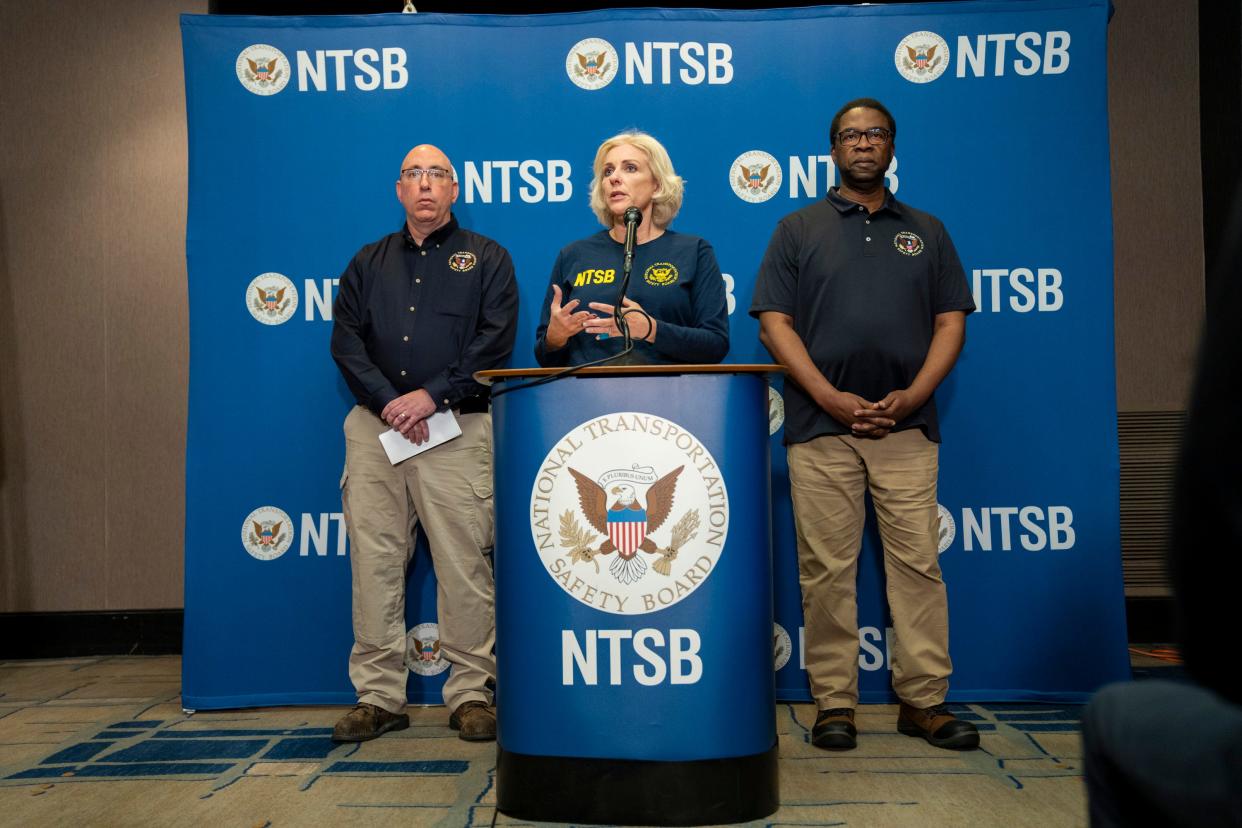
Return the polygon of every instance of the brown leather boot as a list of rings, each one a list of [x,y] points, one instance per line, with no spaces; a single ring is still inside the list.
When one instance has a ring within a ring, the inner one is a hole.
[[[979,745],[979,735],[976,727],[969,722],[956,718],[943,703],[922,709],[914,707],[903,702],[900,706],[897,730],[906,735],[923,738],[930,744],[937,747],[955,750],[970,750],[977,749]]]
[[[333,742],[359,742],[374,739],[386,732],[409,728],[409,716],[403,713],[395,714],[369,703],[358,703],[352,710],[337,722],[333,730],[332,738]]]
[[[451,713],[449,720],[449,725],[451,729],[459,731],[459,738],[466,741],[494,741],[496,737],[496,717],[494,711],[487,705],[480,701],[466,701]]]
[[[835,708],[819,711],[811,733],[811,743],[817,747],[829,750],[850,750],[857,747],[856,739],[857,733],[854,723],[854,708]]]

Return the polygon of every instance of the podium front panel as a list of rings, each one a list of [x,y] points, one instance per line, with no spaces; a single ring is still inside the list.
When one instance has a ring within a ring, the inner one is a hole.
[[[500,749],[525,755],[637,760],[688,761],[757,755],[775,745],[767,391],[764,376],[723,374],[573,377],[496,397],[493,407],[495,440],[498,711]]]

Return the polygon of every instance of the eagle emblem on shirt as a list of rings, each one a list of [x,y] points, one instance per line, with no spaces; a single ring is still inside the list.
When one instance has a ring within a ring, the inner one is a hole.
[[[909,231],[899,231],[894,238],[894,245],[899,252],[907,256],[918,256],[924,249],[924,241],[916,234]]]
[[[477,262],[477,257],[473,252],[465,251],[460,251],[452,254],[449,258],[449,267],[456,272],[462,273],[467,272],[474,268]]]
[[[570,556],[574,562],[593,561],[596,556],[616,555],[609,565],[609,572],[622,584],[631,584],[641,579],[649,569],[644,555],[658,558],[653,565],[656,571],[666,576],[679,548],[695,536],[699,521],[697,510],[688,513],[674,526],[669,546],[662,550],[650,536],[666,523],[674,507],[677,481],[685,466],[679,466],[648,485],[641,496],[633,483],[617,481],[606,488],[577,469],[569,468],[577,488],[579,507],[588,524],[604,537],[596,548],[596,536],[581,526],[572,512],[566,512],[561,519],[561,545],[572,549]]]
[[[678,279],[679,274],[675,265],[668,262],[658,262],[649,266],[644,273],[644,281],[650,285],[660,287],[674,284]]]

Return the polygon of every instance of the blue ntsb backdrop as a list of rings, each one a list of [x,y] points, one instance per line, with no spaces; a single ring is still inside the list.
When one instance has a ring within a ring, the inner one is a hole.
[[[189,265],[191,372],[187,489],[184,703],[193,708],[353,701],[345,669],[351,634],[349,553],[338,488],[343,465],[342,419],[353,403],[327,352],[336,279],[358,247],[400,227],[403,215],[392,191],[400,161],[411,145],[429,141],[447,150],[461,184],[455,213],[464,225],[496,238],[512,252],[521,288],[520,331],[511,367],[533,366],[533,333],[547,279],[560,246],[599,229],[587,205],[593,153],[601,140],[627,127],[643,128],[663,141],[687,183],[684,207],[672,227],[713,242],[728,289],[733,363],[768,362],[747,309],[759,261],[778,218],[823,196],[836,179],[827,141],[830,116],[848,98],[876,96],[893,109],[899,128],[888,184],[898,197],[941,217],[956,242],[978,304],[960,363],[938,393],[944,439],[941,461],[941,560],[950,595],[954,700],[1081,700],[1102,683],[1128,676],[1120,569],[1108,134],[1105,72],[1106,0],[1033,0],[1019,4],[995,2],[729,12],[651,9],[540,16],[389,15],[330,18],[182,17],[190,150]],[[803,640],[778,383],[771,400],[777,695],[785,699],[809,699],[802,658]],[[878,538],[870,526],[860,569],[860,665],[863,702],[889,701],[890,626],[886,618]],[[447,665],[438,653],[434,582],[424,549],[410,572],[408,657],[411,701],[436,703]],[[590,641],[524,641],[577,671]],[[672,648],[693,646],[666,640],[666,681],[694,679],[693,661],[669,661]],[[634,642],[651,626],[640,614],[631,623]]]

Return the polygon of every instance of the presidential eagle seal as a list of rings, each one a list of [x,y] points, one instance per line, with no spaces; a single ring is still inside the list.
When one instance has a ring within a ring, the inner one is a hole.
[[[298,292],[292,281],[282,274],[275,272],[265,272],[253,278],[246,288],[246,298],[247,308],[254,319],[265,325],[280,325],[291,319],[298,306]]]
[[[433,676],[445,672],[451,665],[442,655],[437,623],[424,622],[407,631],[404,664],[409,671],[422,676]]]
[[[284,53],[272,46],[265,44],[254,44],[243,50],[236,59],[235,68],[238,79],[246,89],[256,95],[267,96],[276,94],[283,90],[289,81],[291,73],[290,63]]]
[[[779,191],[783,178],[781,167],[775,157],[763,150],[750,150],[739,155],[729,168],[729,182],[736,195],[743,200],[752,203],[761,203],[770,199]]]
[[[938,519],[938,551],[941,555],[951,546],[956,536],[956,527],[954,519],[952,515],[946,507],[938,503],[937,505]]]
[[[580,88],[592,91],[605,87],[615,78],[619,67],[619,57],[617,51],[608,41],[598,38],[587,38],[577,42],[568,52],[565,64],[566,72],[570,80]]]
[[[913,83],[927,83],[935,80],[941,76],[949,65],[949,45],[939,34],[929,31],[918,31],[905,36],[895,49],[894,60],[897,70],[902,77]]]
[[[768,392],[768,399],[769,405],[768,409],[769,429],[770,436],[775,435],[781,428],[785,420],[785,407],[783,398],[779,392],[769,385]]]
[[[792,640],[786,629],[780,623],[774,623],[773,641],[774,655],[774,672],[779,671],[789,663],[792,653]]]
[[[270,561],[282,556],[291,546],[294,532],[292,520],[286,512],[276,506],[264,506],[252,511],[243,521],[241,535],[242,545],[251,556],[262,561]]]
[[[668,608],[692,594],[714,571],[728,535],[729,505],[724,479],[711,453],[695,435],[671,420],[647,413],[616,412],[581,423],[556,443],[542,462],[533,485],[530,504],[532,538],[541,561],[549,576],[578,601],[603,611],[623,615],[638,615]]]

